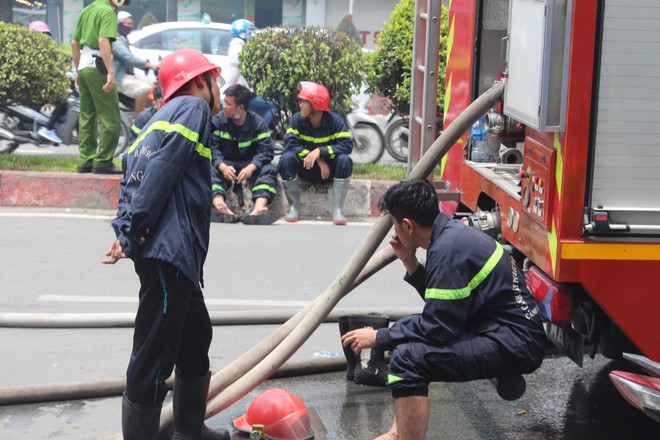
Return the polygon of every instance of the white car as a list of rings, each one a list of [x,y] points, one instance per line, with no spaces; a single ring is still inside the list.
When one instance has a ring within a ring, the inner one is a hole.
[[[228,56],[229,44],[233,37],[231,33],[231,24],[217,23],[183,22],[167,22],[150,25],[130,33],[128,39],[131,46],[131,50],[135,55],[157,64],[167,55],[177,50],[187,48],[195,49],[202,53],[212,62],[222,68],[224,77],[233,67]]]

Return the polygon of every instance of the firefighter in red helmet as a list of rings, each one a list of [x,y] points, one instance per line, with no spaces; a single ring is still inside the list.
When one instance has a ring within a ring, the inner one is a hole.
[[[117,217],[112,222],[116,237],[103,263],[112,264],[122,258],[132,258],[141,283],[131,356],[127,371],[127,385],[122,404],[122,427],[124,440],[158,439],[161,407],[168,390],[165,382],[176,365],[173,396],[175,439],[230,439],[227,430],[211,431],[204,423],[210,377],[208,352],[212,336],[212,327],[202,292],[202,269],[209,243],[211,183],[211,119],[220,109],[220,69],[195,50],[183,49],[170,54],[161,61],[159,79],[165,103],[144,127],[127,154],[126,174],[121,185]]]
[[[331,211],[334,224],[343,225],[347,223],[342,211],[354,165],[350,156],[353,146],[353,140],[343,119],[329,109],[330,97],[329,92],[323,85],[310,82],[299,82],[298,93],[300,112],[293,115],[284,138],[285,150],[278,163],[278,169],[289,205],[289,212],[285,218],[286,222],[295,222],[299,220],[300,202],[299,178],[308,181],[333,182],[333,193]]]

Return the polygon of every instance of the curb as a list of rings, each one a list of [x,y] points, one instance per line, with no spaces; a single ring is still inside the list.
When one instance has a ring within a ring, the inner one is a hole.
[[[23,207],[70,208],[104,210],[116,210],[118,201],[121,176],[70,173],[10,171],[2,170],[0,174],[0,207]],[[344,206],[344,213],[348,218],[375,217],[379,215],[377,204],[382,194],[396,182],[390,181],[352,179]],[[332,186],[328,185],[301,182],[301,217],[326,217],[330,214]],[[278,193],[270,208],[284,215],[288,204],[281,185],[278,181]],[[251,202],[247,193],[245,206],[241,208],[236,206],[238,212],[249,211]],[[228,203],[232,208],[233,197],[229,196]]]

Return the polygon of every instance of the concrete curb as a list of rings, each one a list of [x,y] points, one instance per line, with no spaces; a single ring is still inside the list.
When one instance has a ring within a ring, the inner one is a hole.
[[[0,207],[38,207],[51,208],[56,207],[103,210],[116,210],[119,194],[121,176],[69,173],[10,171],[2,170],[0,174]],[[344,214],[350,218],[375,217],[379,215],[377,204],[380,197],[389,187],[396,183],[392,181],[376,181],[352,179],[344,206]],[[301,218],[317,218],[330,216],[332,189],[332,185],[314,184],[301,182]],[[269,208],[281,214],[286,213],[288,204],[280,183],[278,183],[278,193]],[[236,212],[242,213],[249,212],[251,205],[249,190],[244,189],[245,206],[241,208],[236,203],[234,193],[228,197],[228,204]]]

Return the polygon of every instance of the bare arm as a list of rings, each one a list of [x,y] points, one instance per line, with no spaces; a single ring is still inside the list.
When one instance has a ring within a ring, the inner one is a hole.
[[[101,56],[108,72],[107,75],[107,81],[103,88],[104,92],[109,92],[114,89],[116,85],[115,78],[114,68],[112,62],[112,48],[110,40],[107,38],[99,38],[99,47],[101,54]]]

